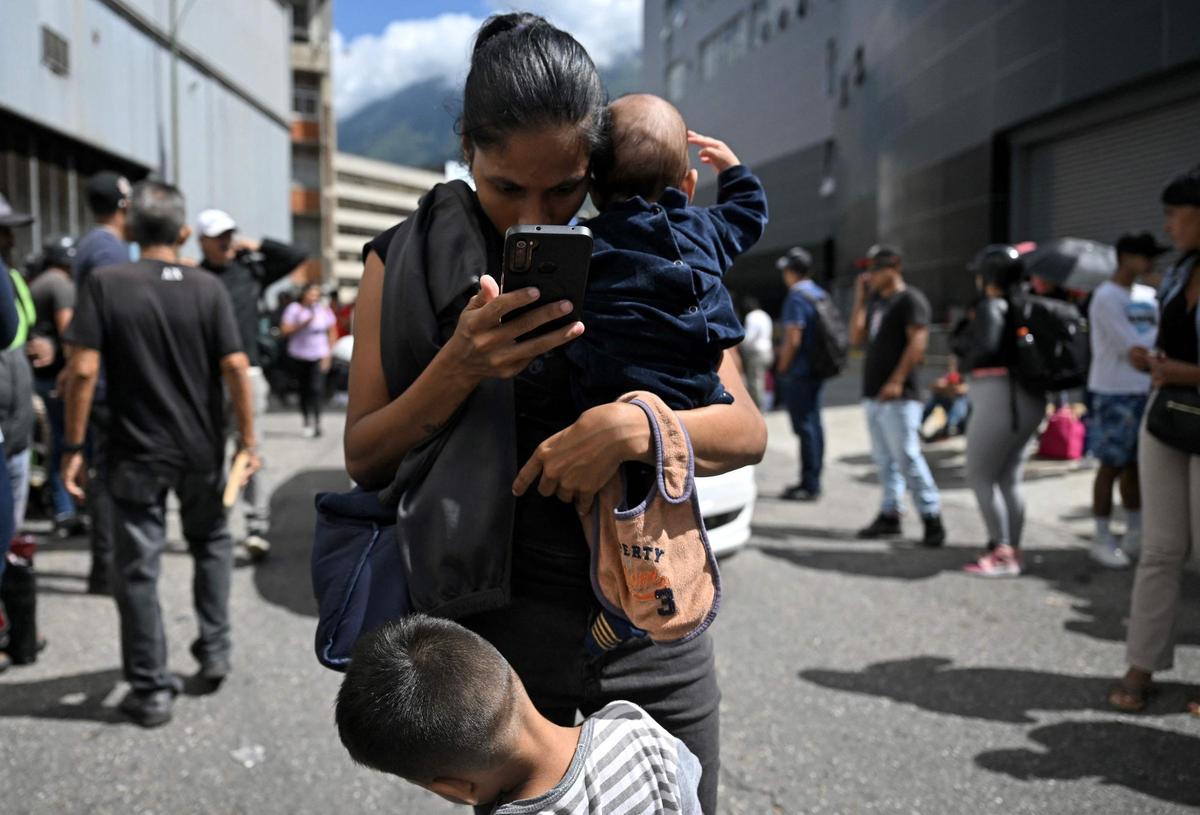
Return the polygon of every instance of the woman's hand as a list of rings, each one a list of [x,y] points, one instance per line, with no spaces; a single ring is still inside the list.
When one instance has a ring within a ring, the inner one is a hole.
[[[544,441],[519,472],[513,484],[513,495],[522,496],[540,475],[538,490],[544,496],[556,496],[562,501],[575,504],[582,513],[590,510],[595,496],[627,460],[649,463],[652,449],[650,429],[646,414],[637,406],[626,403],[609,403],[592,408],[582,414],[575,423]]]
[[[1149,367],[1153,387],[1158,388],[1173,385],[1200,385],[1200,366],[1190,364],[1159,355],[1149,358]]]
[[[1129,363],[1136,369],[1143,372],[1148,372],[1150,369],[1150,362],[1153,352],[1148,348],[1141,346],[1134,346],[1129,353]]]
[[[447,360],[459,375],[476,382],[488,378],[510,378],[518,374],[535,358],[580,336],[585,327],[579,322],[521,342],[515,339],[547,323],[570,313],[573,307],[569,301],[560,301],[537,308],[507,323],[501,323],[501,319],[509,313],[538,299],[539,291],[533,287],[500,294],[495,279],[486,275],[480,279],[480,290],[470,301],[460,316],[455,332],[443,349]]]

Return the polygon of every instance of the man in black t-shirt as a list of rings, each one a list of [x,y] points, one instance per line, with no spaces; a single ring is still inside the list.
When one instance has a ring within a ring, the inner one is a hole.
[[[200,266],[214,274],[225,287],[231,298],[243,349],[247,355],[256,417],[265,413],[268,406],[269,390],[258,345],[260,334],[260,302],[265,289],[284,277],[302,270],[307,258],[305,251],[267,237],[258,242],[236,237],[237,224],[228,213],[217,209],[209,209],[200,213],[197,220],[198,241],[203,254]],[[251,560],[259,561],[269,553],[269,496],[257,477],[251,479],[242,494],[246,535],[243,544]]]
[[[223,381],[228,388],[239,428],[239,449],[249,452],[251,473],[257,466],[248,365],[227,291],[210,273],[177,264],[177,248],[188,236],[182,195],[175,188],[156,182],[142,182],[133,192],[127,231],[141,248],[141,261],[97,270],[83,283],[73,320],[64,339],[72,351],[68,370],[63,476],[68,490],[79,499],[84,433],[102,358],[121,361],[106,368],[111,424],[107,441],[108,485],[115,507],[114,591],[120,615],[123,669],[132,689],[119,708],[143,727],[168,722],[179,682],[167,672],[165,639],[156,586],[165,539],[166,495],[172,490],[178,494],[184,534],[195,562],[194,597],[200,633],[191,650],[200,664],[200,677],[214,687],[228,674],[231,645],[228,606],[233,546],[226,524],[222,497],[225,438]]]
[[[872,448],[884,494],[877,519],[858,533],[861,539],[900,536],[902,503],[907,484],[924,522],[923,546],[941,546],[947,537],[941,520],[940,495],[919,444],[922,407],[916,373],[927,347],[930,306],[922,292],[904,284],[900,254],[895,248],[877,244],[868,251],[865,263],[868,270],[858,277],[850,329],[852,345],[867,347],[863,376],[863,396]]]

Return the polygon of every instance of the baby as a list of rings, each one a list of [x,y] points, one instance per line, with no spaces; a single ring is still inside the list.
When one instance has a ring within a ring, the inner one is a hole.
[[[467,804],[494,815],[580,815],[613,811],[618,802],[624,812],[701,813],[696,792],[701,773],[699,763],[690,751],[633,703],[614,701],[576,727],[561,727],[547,720],[535,709],[514,671],[494,647],[474,633],[453,622],[417,614],[390,623],[359,639],[336,702],[336,720],[341,740],[355,761],[374,769],[400,776],[453,802]]]
[[[596,237],[582,317],[588,331],[565,348],[574,369],[573,391],[581,409],[614,400],[632,390],[655,392],[673,410],[731,401],[716,373],[724,350],[740,343],[744,333],[722,279],[736,257],[760,239],[768,219],[764,187],[724,143],[689,131],[677,109],[663,99],[644,93],[617,98],[609,107],[609,147],[594,158],[592,199],[602,213],[586,223]],[[718,172],[717,204],[709,208],[690,205],[699,174],[688,163],[689,144],[698,146],[700,160]]]

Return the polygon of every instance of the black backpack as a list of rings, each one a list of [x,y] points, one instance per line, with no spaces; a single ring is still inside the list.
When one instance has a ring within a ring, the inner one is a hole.
[[[813,332],[809,353],[810,373],[813,378],[826,379],[836,376],[845,368],[848,356],[849,338],[844,320],[829,296],[815,297],[803,291],[803,296],[811,303],[814,308],[816,318],[810,328]]]
[[[1076,389],[1086,384],[1090,362],[1090,345],[1086,319],[1075,305],[1061,300],[1023,294],[1010,299],[1009,322],[1015,346],[1013,373],[1017,380],[1031,390],[1044,393]]]

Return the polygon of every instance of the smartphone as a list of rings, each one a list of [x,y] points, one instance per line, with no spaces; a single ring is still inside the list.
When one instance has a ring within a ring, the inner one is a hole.
[[[537,288],[541,294],[537,301],[508,313],[503,321],[510,321],[531,310],[562,300],[569,300],[574,307],[569,314],[549,322],[518,338],[522,340],[540,335],[580,320],[593,244],[592,232],[586,226],[518,225],[506,230],[501,285],[502,293],[528,287]]]

